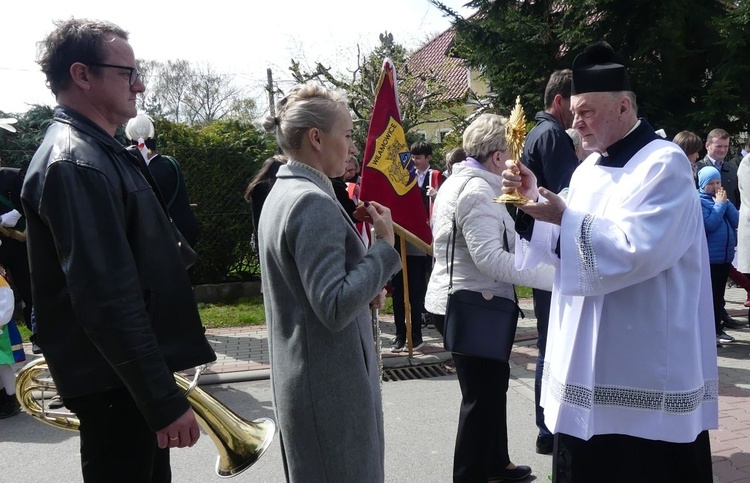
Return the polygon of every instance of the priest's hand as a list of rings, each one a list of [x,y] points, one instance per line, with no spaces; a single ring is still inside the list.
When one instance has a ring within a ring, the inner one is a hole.
[[[503,193],[509,194],[517,192],[529,199],[534,201],[539,198],[539,194],[536,177],[530,169],[521,163],[516,163],[511,160],[506,160],[506,169],[502,173],[502,177]]]
[[[524,205],[519,205],[518,208],[524,211],[537,220],[554,224],[560,225],[564,211],[567,207],[565,201],[559,196],[545,188],[539,188],[539,194],[547,200],[539,202],[531,202]]]

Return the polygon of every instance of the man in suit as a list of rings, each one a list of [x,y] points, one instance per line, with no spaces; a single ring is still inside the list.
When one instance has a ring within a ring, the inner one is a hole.
[[[707,153],[704,159],[696,163],[696,167],[697,171],[706,166],[713,166],[721,173],[721,183],[722,187],[726,192],[729,200],[734,204],[736,208],[740,209],[740,198],[737,175],[737,167],[730,163],[725,161],[729,147],[729,136],[728,132],[717,127],[709,132],[705,145]]]
[[[735,168],[739,168],[739,166],[743,158],[749,154],[750,154],[750,136],[746,141],[744,145],[740,152],[729,161]]]

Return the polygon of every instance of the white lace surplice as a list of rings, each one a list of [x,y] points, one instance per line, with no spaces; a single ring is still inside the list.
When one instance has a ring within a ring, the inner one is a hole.
[[[517,269],[552,261],[559,236],[560,250],[552,302],[543,383],[542,404],[545,409],[545,421],[550,430],[588,439],[595,434],[622,434],[673,442],[692,442],[701,431],[718,427],[718,377],[708,257],[700,205],[689,170],[677,156],[679,148],[665,141],[653,141],[638,152],[622,169],[595,165],[596,155],[584,162],[573,176],[561,227],[536,221],[531,242],[520,242],[524,248],[515,252]]]

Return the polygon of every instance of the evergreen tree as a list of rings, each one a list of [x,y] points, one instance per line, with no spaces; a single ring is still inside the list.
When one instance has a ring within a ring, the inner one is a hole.
[[[747,131],[750,113],[741,95],[748,88],[748,24],[750,17],[747,1],[699,0],[631,0],[627,2],[612,0],[474,0],[466,4],[477,11],[471,18],[463,18],[437,0],[429,1],[452,17],[457,31],[457,54],[482,71],[497,97],[497,106],[508,109],[520,93],[525,109],[531,112],[540,109],[544,86],[552,70],[570,67],[574,58],[588,45],[599,40],[607,40],[626,60],[633,90],[638,95],[639,115],[647,117],[657,127],[665,128],[670,135],[686,128],[704,134],[713,127],[721,127],[735,134]]]
[[[8,114],[0,112],[0,118],[14,117],[19,121],[14,126],[18,132],[12,133],[0,129],[0,165],[10,167],[23,167],[28,163],[43,139],[46,130],[52,119],[53,111],[48,105],[33,105],[24,114]]]

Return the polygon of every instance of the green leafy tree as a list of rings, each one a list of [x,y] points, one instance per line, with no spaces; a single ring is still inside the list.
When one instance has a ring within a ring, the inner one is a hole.
[[[371,53],[363,53],[358,50],[357,65],[354,70],[344,75],[335,72],[330,68],[318,62],[312,70],[305,70],[299,61],[292,60],[290,70],[296,82],[316,80],[346,92],[348,96],[349,106],[353,116],[355,129],[353,137],[361,152],[364,149],[378,81],[381,73],[384,59],[388,57],[394,62],[399,82],[401,121],[409,143],[418,139],[414,129],[426,123],[452,118],[451,109],[463,106],[465,100],[455,100],[445,101],[435,99],[434,92],[439,91],[441,87],[435,76],[429,77],[422,73],[420,80],[404,69],[409,53],[406,48],[395,42],[392,34],[385,32],[379,36],[380,43]],[[433,83],[433,88],[425,94],[407,87],[416,81]],[[434,158],[439,158],[438,152]]]
[[[258,274],[257,259],[251,248],[252,220],[250,206],[243,198],[247,184],[266,158],[275,153],[275,141],[259,131],[251,124],[239,121],[217,121],[203,126],[180,124],[161,118],[155,122],[160,153],[172,155],[179,161],[188,191],[190,202],[195,205],[194,211],[199,222],[200,234],[195,248],[199,255],[198,261],[192,270],[193,283],[214,283],[241,280]]]
[[[206,125],[192,125],[174,122],[159,116],[154,118],[159,152],[173,156],[179,161],[188,191],[190,202],[194,204],[201,231],[196,248],[199,258],[191,273],[193,283],[198,284],[241,280],[259,276],[257,259],[250,246],[252,223],[249,204],[245,202],[243,196],[248,183],[265,159],[277,151],[274,139],[254,127],[251,123],[239,120],[215,121]],[[40,144],[53,116],[52,108],[36,104],[24,114],[0,113],[0,118],[14,117],[18,120],[15,134],[0,129],[0,158],[3,166],[21,167],[29,161]],[[124,129],[119,126],[114,137],[120,142],[127,145]]]
[[[349,107],[352,113],[354,124],[353,138],[360,151],[364,150],[377,84],[382,68],[383,59],[387,56],[393,60],[397,68],[405,62],[407,52],[404,47],[393,42],[393,37],[386,32],[381,38],[381,44],[370,54],[363,53],[357,45],[357,64],[355,68],[345,73],[335,72],[331,66],[325,66],[319,62],[311,69],[305,69],[300,61],[292,59],[289,69],[295,81],[299,83],[316,80],[326,85],[347,92]],[[402,122],[406,121],[402,115]]]

